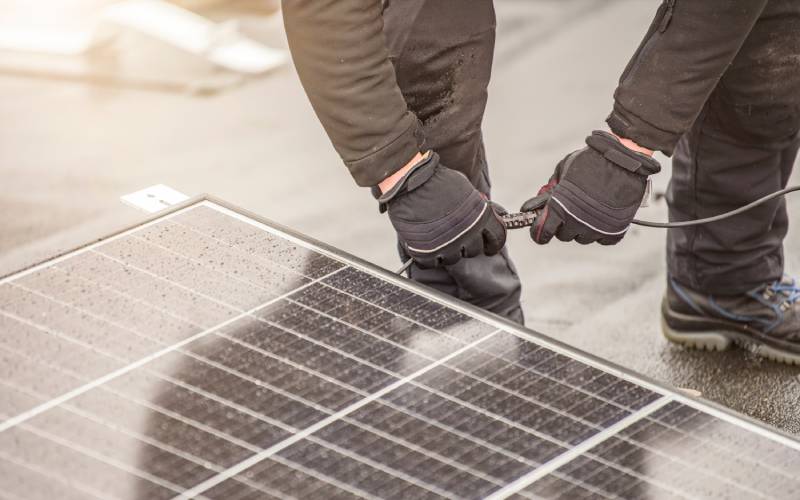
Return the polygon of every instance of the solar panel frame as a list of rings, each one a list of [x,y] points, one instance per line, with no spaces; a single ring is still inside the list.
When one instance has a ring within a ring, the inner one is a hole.
[[[100,245],[168,219],[194,207],[205,206],[340,262],[345,265],[377,277],[491,326],[495,329],[493,333],[478,339],[379,390],[280,442],[273,447],[256,454],[222,473],[223,478],[213,477],[178,496],[186,499],[193,494],[199,494],[241,471],[321,429],[413,380],[421,373],[425,373],[471,350],[491,336],[501,331],[515,336],[657,393],[662,397],[619,421],[495,492],[490,498],[499,498],[516,493],[629,426],[672,402],[679,402],[800,452],[800,443],[794,437],[709,401],[688,396],[678,390],[617,365],[580,351],[559,341],[520,326],[503,318],[447,296],[305,235],[209,195],[201,195],[147,218],[142,222],[125,228],[42,262],[0,278],[1,285]],[[70,391],[39,406],[35,412],[26,412],[0,423],[0,432],[9,429],[33,416],[55,407],[75,396]],[[206,330],[121,368],[126,373],[131,372],[163,354],[194,341],[206,334]],[[264,305],[260,305],[210,328],[215,330],[244,317]],[[90,387],[98,387],[120,375],[117,370],[94,380]],[[284,295],[294,294],[299,289],[295,288]]]

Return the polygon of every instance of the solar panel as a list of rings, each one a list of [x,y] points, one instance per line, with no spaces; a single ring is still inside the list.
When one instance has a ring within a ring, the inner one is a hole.
[[[800,497],[800,444],[792,438],[642,378],[417,285],[218,201],[202,198],[148,222],[0,281],[0,498],[181,498],[238,499],[261,498],[605,498]]]

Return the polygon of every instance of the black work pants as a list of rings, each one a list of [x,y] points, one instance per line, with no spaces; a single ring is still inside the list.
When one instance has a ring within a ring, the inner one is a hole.
[[[673,174],[668,193],[671,220],[676,221],[708,217],[732,210],[785,187],[789,178],[798,152],[800,123],[800,1],[774,0],[769,3],[736,57],[723,76],[692,128],[679,142],[673,160]],[[779,199],[730,219],[695,228],[670,230],[668,237],[668,268],[672,277],[688,287],[711,294],[738,294],[780,278],[784,271],[783,241],[789,224],[785,199]]]
[[[385,32],[398,83],[410,108],[420,120],[426,137],[425,148],[434,150],[440,155],[443,165],[461,172],[483,193],[490,195],[489,177],[481,131],[481,125],[487,99],[487,87],[490,79],[495,37],[495,18],[492,0],[387,0],[384,9]],[[425,271],[412,264],[409,274],[412,279],[522,324],[523,316],[520,304],[521,283],[505,248],[499,255],[463,259],[455,265]],[[401,258],[407,260],[401,248]]]

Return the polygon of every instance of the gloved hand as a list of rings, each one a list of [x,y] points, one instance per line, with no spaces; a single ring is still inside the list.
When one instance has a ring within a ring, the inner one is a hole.
[[[390,219],[405,250],[420,267],[427,268],[454,264],[463,257],[474,257],[481,254],[494,255],[503,248],[506,238],[506,229],[496,210],[504,211],[492,203],[472,185],[464,175],[441,165],[437,154],[430,152],[420,162],[413,166],[395,186],[378,198],[381,212],[388,211]]]
[[[542,210],[531,230],[531,237],[537,244],[546,244],[555,236],[562,241],[575,240],[582,244],[597,242],[606,245],[616,244],[624,237],[642,201],[647,188],[647,177],[660,171],[660,164],[649,156],[629,149],[610,133],[595,130],[586,140],[587,147],[570,154],[558,164],[548,184],[541,188],[537,196],[527,201],[522,207],[522,211]]]

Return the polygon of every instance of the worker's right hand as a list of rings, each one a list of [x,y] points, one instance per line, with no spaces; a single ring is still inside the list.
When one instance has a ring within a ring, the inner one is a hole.
[[[570,154],[558,164],[548,184],[542,187],[537,195],[526,202],[520,209],[524,212],[540,212],[530,232],[532,240],[539,244],[547,244],[554,236],[563,241],[576,241],[582,244],[597,242],[606,245],[616,244],[624,237],[641,203],[646,190],[648,176],[659,173],[660,164],[648,154],[635,150],[615,136],[606,132],[596,131],[586,139],[586,147]]]
[[[501,251],[506,239],[506,229],[498,214],[503,212],[501,208],[491,202],[471,184],[465,176],[440,164],[438,155],[429,151],[420,161],[413,165],[397,183],[379,198],[381,211],[387,211],[404,249],[420,267],[428,268],[454,264],[462,258],[474,257],[482,254],[493,255]]]

